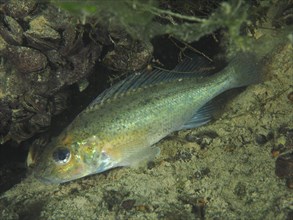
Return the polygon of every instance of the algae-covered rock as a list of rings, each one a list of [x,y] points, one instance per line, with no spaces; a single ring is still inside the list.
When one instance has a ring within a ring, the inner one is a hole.
[[[8,1],[1,4],[0,33],[0,54],[1,60],[0,89],[1,116],[3,120],[0,125],[0,135],[2,142],[13,140],[19,142],[24,141],[36,134],[47,130],[51,123],[52,115],[56,115],[68,107],[68,102],[64,101],[54,102],[61,97],[66,101],[71,94],[67,92],[69,86],[83,81],[93,72],[94,67],[101,58],[101,53],[103,49],[104,63],[113,69],[124,71],[141,68],[149,61],[152,50],[152,45],[130,39],[128,35],[124,33],[118,38],[97,23],[95,19],[83,24],[77,18],[45,1],[38,2],[34,1]],[[116,42],[114,46],[110,39],[112,35]],[[120,42],[127,42],[126,45]]]

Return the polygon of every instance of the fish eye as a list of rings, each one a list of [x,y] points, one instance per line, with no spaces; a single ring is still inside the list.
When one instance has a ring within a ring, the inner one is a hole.
[[[70,159],[71,153],[70,155],[70,150],[66,148],[59,148],[53,152],[53,159],[56,163],[60,164],[64,164],[68,162]]]

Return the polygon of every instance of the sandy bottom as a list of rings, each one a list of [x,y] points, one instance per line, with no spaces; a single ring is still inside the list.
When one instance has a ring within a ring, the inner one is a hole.
[[[276,158],[272,154],[272,149],[277,147],[286,148],[289,141],[285,131],[293,128],[293,103],[286,97],[293,89],[293,71],[292,46],[284,46],[270,56],[265,71],[266,81],[258,85],[249,86],[227,103],[219,119],[213,121],[207,125],[193,130],[183,131],[173,134],[157,144],[161,149],[161,155],[153,162],[143,167],[135,169],[127,168],[115,169],[105,173],[91,176],[61,185],[45,185],[32,178],[28,177],[0,196],[0,219],[130,219],[286,219],[289,213],[293,211],[293,198],[292,189],[286,187],[285,180],[278,178],[275,174],[275,164]]]

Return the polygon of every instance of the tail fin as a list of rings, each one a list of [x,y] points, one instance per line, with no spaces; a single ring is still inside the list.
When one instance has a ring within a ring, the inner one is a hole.
[[[231,88],[233,88],[245,86],[252,84],[260,83],[262,80],[261,73],[261,69],[260,65],[257,60],[255,54],[251,53],[239,53],[233,58],[229,64],[225,69],[226,74],[229,74],[231,78]]]

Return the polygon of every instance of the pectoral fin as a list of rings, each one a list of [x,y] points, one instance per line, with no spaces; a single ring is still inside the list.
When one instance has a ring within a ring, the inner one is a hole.
[[[129,166],[133,167],[139,165],[139,163],[144,162],[146,162],[154,160],[156,156],[158,156],[160,153],[160,148],[155,146],[149,146],[151,147],[146,147],[138,149],[134,151],[128,151],[130,152],[125,151],[124,154],[124,158],[116,165],[119,166]]]

